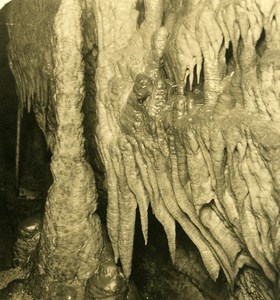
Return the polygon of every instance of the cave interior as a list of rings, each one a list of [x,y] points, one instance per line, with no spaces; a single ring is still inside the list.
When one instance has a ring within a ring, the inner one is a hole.
[[[0,277],[0,299],[28,300],[93,299],[122,300],[126,299],[231,300],[279,299],[280,283],[280,116],[280,0],[13,0],[0,9]]]

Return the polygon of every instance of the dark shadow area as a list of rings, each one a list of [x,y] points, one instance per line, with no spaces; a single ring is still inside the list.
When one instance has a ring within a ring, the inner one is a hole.
[[[11,224],[11,217],[7,208],[6,201],[8,190],[10,191],[11,197],[15,197],[15,156],[16,132],[17,98],[14,78],[9,68],[8,60],[6,50],[8,42],[8,34],[5,17],[6,10],[5,6],[0,12],[0,95],[0,166],[0,270],[10,269],[12,262],[12,251],[15,238]]]
[[[8,169],[14,168],[15,158],[16,132],[16,124],[17,108],[18,98],[17,98],[15,82],[13,75],[11,72],[9,67],[7,54],[6,50],[8,42],[8,32],[6,24],[5,15],[5,6],[0,12],[0,74],[1,78],[0,83],[0,103],[1,107],[0,112],[0,165],[1,171],[0,176],[0,182],[3,182],[2,175],[7,172]],[[9,174],[13,177],[15,174]],[[10,178],[11,181],[15,178]]]
[[[222,271],[220,275],[216,283],[211,279],[203,264],[201,257],[196,247],[184,232],[182,228],[177,223],[176,254],[176,258],[174,266],[172,263],[169,252],[166,235],[162,226],[156,219],[150,209],[149,212],[149,240],[147,246],[144,245],[139,214],[136,223],[132,278],[138,288],[140,293],[144,299],[156,300],[161,299],[169,300],[180,299],[185,300],[212,299],[225,300],[229,298],[226,280]]]
[[[228,48],[226,50],[226,54],[225,56],[227,66],[229,64],[230,64],[233,58],[233,48],[232,43],[230,40]]]
[[[36,214],[42,215],[44,210],[44,204],[48,189],[52,181],[50,166],[51,155],[47,147],[44,136],[36,123],[34,114],[24,111],[21,123],[19,151],[19,185],[17,190],[16,185],[16,159],[17,137],[17,119],[18,99],[16,91],[16,85],[14,77],[10,70],[7,56],[8,34],[5,18],[7,7],[4,7],[0,12],[0,107],[1,105],[0,114],[0,270],[9,269],[13,264],[13,249],[19,225],[25,219]]]
[[[233,54],[233,47],[232,42],[229,42],[229,45],[227,49],[226,50],[225,58],[226,60],[226,71],[227,75],[229,75],[236,70],[236,63]]]
[[[42,217],[44,213],[44,207],[48,189],[52,182],[52,178],[50,168],[51,155],[47,147],[44,136],[37,124],[33,113],[27,114],[25,113],[22,120],[20,145],[19,166],[19,185],[17,190],[15,187],[15,176],[10,176],[11,180],[9,180],[9,174],[14,174],[14,163],[8,164],[12,167],[6,169],[3,175],[5,180],[0,196],[1,197],[0,212],[1,221],[0,226],[0,238],[0,252],[2,252],[3,267],[10,267],[13,263],[13,249],[15,241],[18,236],[18,228],[26,219],[34,216],[38,216]],[[7,127],[7,135],[9,131]],[[14,134],[10,131],[10,135]],[[11,152],[15,149],[11,148]],[[2,268],[2,262],[0,268]]]
[[[143,0],[138,0],[136,4],[136,9],[139,13],[137,21],[137,23],[138,26],[139,28],[144,21],[145,19],[145,5]]]
[[[266,49],[267,45],[266,47],[266,39],[265,30],[263,29],[260,37],[256,45],[256,50],[257,54],[261,57]]]

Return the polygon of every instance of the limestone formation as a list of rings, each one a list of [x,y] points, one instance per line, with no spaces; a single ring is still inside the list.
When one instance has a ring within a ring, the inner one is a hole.
[[[41,276],[43,282],[79,286],[84,288],[87,279],[101,281],[103,266],[99,267],[102,248],[102,234],[99,217],[96,213],[97,201],[94,174],[86,157],[84,148],[85,136],[89,146],[88,157],[94,153],[101,159],[96,165],[104,171],[107,196],[106,226],[112,247],[115,264],[120,264],[127,281],[131,276],[136,216],[139,209],[143,238],[147,245],[149,238],[149,207],[165,230],[171,258],[175,263],[176,253],[176,224],[180,225],[198,249],[206,269],[214,282],[223,271],[232,299],[276,299],[279,294],[280,219],[279,214],[280,180],[280,82],[279,71],[280,37],[279,32],[280,0],[105,0],[13,0],[6,11],[10,38],[8,50],[10,66],[15,78],[22,109],[33,110],[53,154],[51,166],[54,181],[48,193],[43,224],[32,281]],[[116,294],[126,297],[126,287],[121,285],[122,291],[116,290]],[[87,300],[92,294],[87,284]],[[85,113],[84,123],[82,107]]]

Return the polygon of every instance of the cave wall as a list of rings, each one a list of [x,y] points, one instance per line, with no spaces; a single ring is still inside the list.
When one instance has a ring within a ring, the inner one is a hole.
[[[245,265],[258,270],[267,286],[258,292],[265,299],[273,298],[279,287],[279,112],[279,4],[278,0],[260,1],[157,0],[83,1],[32,1],[32,9],[26,1],[13,0],[8,20],[21,24],[21,31],[10,25],[9,63],[16,79],[22,105],[34,110],[38,121],[54,154],[52,165],[53,174],[63,186],[67,180],[78,186],[81,182],[74,183],[74,173],[66,172],[64,176],[59,170],[73,170],[79,167],[88,168],[88,164],[84,159],[80,110],[85,88],[87,106],[86,129],[89,144],[98,150],[104,169],[108,197],[107,216],[107,228],[114,252],[115,263],[120,259],[125,276],[130,277],[136,212],[139,207],[143,237],[146,243],[148,239],[148,206],[152,208],[154,215],[164,227],[167,236],[171,258],[175,260],[177,221],[196,246],[211,277],[215,280],[222,269],[232,290],[240,271]],[[56,179],[54,185],[50,190],[47,206],[51,212],[68,210],[67,224],[74,212],[61,204],[65,196],[56,191]],[[80,214],[95,210],[95,204],[89,204],[85,200],[79,207],[72,208]],[[94,179],[91,171],[81,171],[82,177],[87,179],[87,187],[93,190]],[[51,219],[55,229],[49,233],[56,236],[56,226],[61,220],[47,213],[45,220]],[[86,198],[81,188],[81,195],[71,194],[70,198]],[[76,151],[73,159],[69,159],[72,147]],[[73,26],[73,33],[69,33],[65,26]],[[82,73],[85,67],[86,75],[85,82]],[[76,55],[69,53],[72,46]],[[46,260],[45,269],[50,268]],[[59,272],[54,266],[53,273]],[[232,56],[227,55],[232,48]],[[90,118],[90,109],[94,117]]]

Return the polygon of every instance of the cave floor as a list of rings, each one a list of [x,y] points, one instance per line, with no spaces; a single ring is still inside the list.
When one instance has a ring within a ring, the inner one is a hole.
[[[17,236],[17,232],[19,224],[28,217],[36,213],[43,211],[43,206],[44,202],[42,196],[42,189],[39,184],[35,184],[31,177],[24,177],[21,185],[22,187],[21,191],[16,192],[15,187],[14,172],[14,168],[12,165],[10,168],[6,168],[3,172],[0,183],[0,263],[0,299],[6,299],[1,290],[4,288],[11,282],[18,279],[23,279],[26,275],[24,271],[20,268],[15,266],[13,261],[14,257],[13,252],[14,247]],[[40,195],[40,197],[34,197],[34,195]]]

